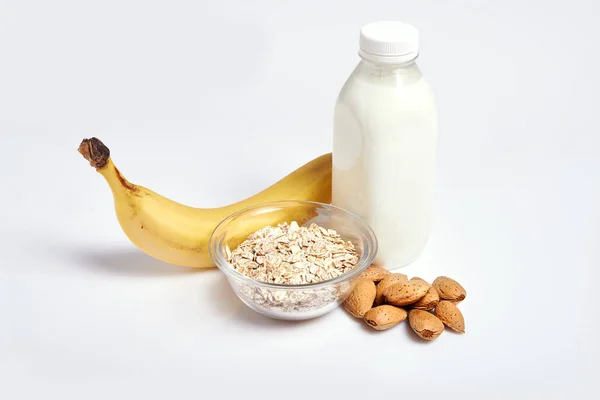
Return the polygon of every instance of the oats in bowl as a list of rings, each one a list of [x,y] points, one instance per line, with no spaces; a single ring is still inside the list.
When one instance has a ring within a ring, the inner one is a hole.
[[[215,264],[225,275],[232,289],[242,302],[255,311],[272,318],[291,320],[300,320],[318,317],[331,311],[340,305],[351,292],[354,279],[372,263],[377,252],[377,241],[373,232],[363,219],[347,211],[329,204],[295,200],[285,200],[252,206],[232,214],[220,223],[211,236],[209,247],[210,254]]]
[[[335,230],[323,228],[314,223],[307,227],[299,226],[295,220],[289,224],[285,222],[280,224],[276,227],[268,226],[263,228],[252,234],[232,252],[228,256],[228,260],[238,272],[251,278],[265,282],[296,285],[301,284],[315,283],[334,278],[350,270],[357,264],[359,257],[352,242],[343,240]]]

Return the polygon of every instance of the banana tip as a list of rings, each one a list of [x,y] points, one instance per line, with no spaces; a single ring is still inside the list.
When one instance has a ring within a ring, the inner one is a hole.
[[[107,162],[110,156],[110,150],[98,139],[94,137],[83,139],[78,149],[79,152],[86,160],[90,162],[90,165],[97,169],[102,168]]]

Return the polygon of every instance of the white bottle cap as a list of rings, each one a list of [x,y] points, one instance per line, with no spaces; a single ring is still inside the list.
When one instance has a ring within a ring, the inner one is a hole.
[[[397,21],[379,21],[364,25],[361,29],[359,43],[360,48],[359,55],[364,58],[370,61],[382,63],[400,63],[410,61],[414,59],[418,56],[419,44],[419,33],[416,27],[409,24]]]

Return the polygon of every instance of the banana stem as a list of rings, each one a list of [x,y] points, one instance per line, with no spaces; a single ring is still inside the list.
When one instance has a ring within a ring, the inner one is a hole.
[[[93,137],[88,139],[83,139],[78,149],[79,153],[88,161],[90,162],[90,165],[98,170],[106,165],[108,160],[110,157],[110,151],[98,138]]]
[[[124,189],[128,192],[137,192],[137,187],[126,180],[111,160],[109,149],[98,139],[94,137],[89,139],[84,139],[80,145],[78,150],[83,156],[106,180],[113,191],[115,195],[122,193]]]

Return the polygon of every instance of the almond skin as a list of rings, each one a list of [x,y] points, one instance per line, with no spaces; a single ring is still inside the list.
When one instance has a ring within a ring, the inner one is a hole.
[[[441,320],[431,313],[423,310],[411,309],[408,314],[409,323],[414,332],[420,337],[425,340],[435,340],[444,330],[444,325]]]
[[[374,282],[379,282],[392,273],[386,269],[378,266],[370,265],[365,271],[360,274],[360,277],[368,279]]]
[[[385,300],[383,294],[384,290],[393,285],[399,283],[408,283],[408,279],[406,275],[398,273],[392,273],[387,276],[377,285],[375,303],[376,306],[384,304]]]
[[[447,326],[453,330],[460,333],[465,333],[465,327],[464,318],[461,312],[454,303],[446,300],[442,300],[437,304],[435,311],[435,315]]]
[[[403,306],[413,304],[425,296],[431,286],[425,282],[416,280],[405,283],[397,283],[385,289],[383,295],[386,303],[398,306]]]
[[[370,310],[364,315],[364,319],[367,324],[377,330],[385,330],[395,326],[407,318],[407,312],[401,308],[388,305],[380,305],[382,306],[375,307]]]
[[[359,278],[356,283],[353,290],[343,304],[344,308],[353,316],[357,318],[363,318],[364,314],[372,308],[376,293],[375,283],[368,279],[364,278]]]
[[[435,308],[438,304],[440,300],[439,295],[435,287],[431,286],[424,297],[419,300],[410,307],[416,309],[427,310],[431,310]]]
[[[455,302],[459,302],[465,299],[466,295],[466,291],[459,283],[452,279],[444,276],[440,276],[434,280],[433,285],[436,289],[441,299],[445,300],[449,300]]]
[[[428,283],[428,282],[423,279],[419,277],[414,277],[409,280],[411,281],[416,281],[414,280],[422,281]]]

